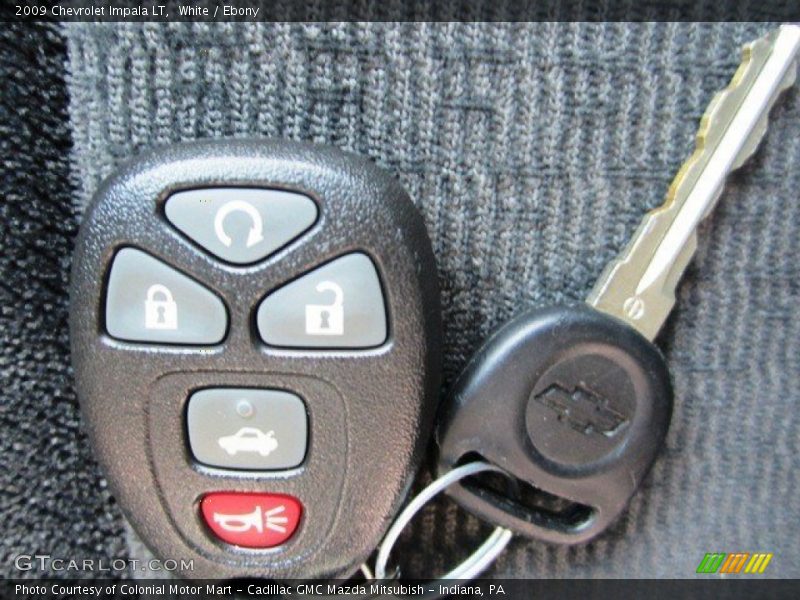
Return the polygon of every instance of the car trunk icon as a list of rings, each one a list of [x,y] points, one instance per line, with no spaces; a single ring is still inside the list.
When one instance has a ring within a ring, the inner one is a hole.
[[[268,456],[272,452],[278,447],[278,442],[275,438],[273,429],[265,433],[258,428],[250,427],[243,427],[233,435],[221,437],[217,440],[220,447],[232,456],[240,452],[254,452],[264,457]]]

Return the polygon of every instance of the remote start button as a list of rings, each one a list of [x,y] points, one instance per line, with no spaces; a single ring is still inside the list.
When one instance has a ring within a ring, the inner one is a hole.
[[[295,533],[303,511],[301,502],[292,496],[280,494],[254,493],[215,492],[206,495],[201,502],[201,511],[207,525],[220,540],[233,545],[250,548],[268,548],[278,546],[286,542]]]
[[[170,223],[206,250],[224,261],[240,265],[253,263],[265,258],[293,240],[310,228],[317,219],[318,210],[314,201],[306,195],[281,190],[252,188],[219,187],[195,189],[177,192],[171,195],[165,204],[165,214]]]

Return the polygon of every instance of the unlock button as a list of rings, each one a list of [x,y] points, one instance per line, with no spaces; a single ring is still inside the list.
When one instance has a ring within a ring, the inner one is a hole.
[[[316,348],[364,348],[378,346],[387,339],[387,320],[383,294],[376,269],[371,259],[363,253],[352,253],[339,258],[308,273],[270,294],[260,305],[257,314],[257,324],[260,335],[267,344],[285,347]]]
[[[340,336],[344,334],[344,309],[343,304],[344,293],[341,286],[331,281],[324,281],[316,286],[316,292],[331,291],[334,295],[333,304],[309,304],[305,306],[306,314],[305,319],[306,335],[317,335]]]

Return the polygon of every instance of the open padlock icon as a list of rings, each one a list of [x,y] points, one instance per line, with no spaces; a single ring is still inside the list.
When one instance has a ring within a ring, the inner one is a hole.
[[[343,304],[344,294],[341,286],[331,281],[323,281],[316,286],[316,292],[332,291],[334,295],[333,303],[326,305],[320,305],[310,304],[305,306],[305,329],[307,335],[344,335],[344,319]]]
[[[161,284],[154,284],[148,288],[146,295],[145,306],[145,329],[158,329],[175,330],[178,326],[178,322],[177,305],[170,290],[165,286]]]

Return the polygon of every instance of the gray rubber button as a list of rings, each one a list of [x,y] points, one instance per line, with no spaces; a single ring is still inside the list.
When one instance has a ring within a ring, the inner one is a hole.
[[[184,344],[216,344],[224,338],[227,328],[227,312],[220,298],[200,284],[162,262],[139,250],[125,247],[117,253],[112,264],[107,293],[105,314],[107,331],[111,336],[122,340]]]
[[[189,399],[187,414],[187,426],[191,451],[197,461],[212,466],[235,469],[264,470],[289,469],[301,464],[306,454],[308,435],[307,417],[304,402],[297,396],[286,391],[242,388],[213,388],[195,392]]]
[[[258,307],[257,324],[260,335],[267,344],[288,347],[317,348],[360,348],[381,345],[387,338],[387,321],[383,295],[377,272],[370,258],[362,253],[353,253],[337,259],[305,275],[270,294]]]
[[[303,194],[271,189],[221,187],[196,189],[178,192],[169,197],[165,206],[166,218],[178,229],[209,252],[225,261],[237,264],[253,263],[268,256],[307,230],[316,220],[318,212],[315,201]]]

